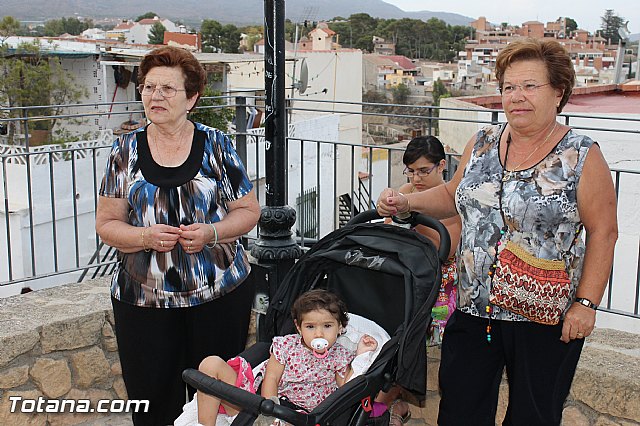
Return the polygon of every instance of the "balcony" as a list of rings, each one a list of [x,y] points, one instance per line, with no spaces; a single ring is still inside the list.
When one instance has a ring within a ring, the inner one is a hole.
[[[0,349],[0,373],[21,368],[19,360],[49,353],[59,354],[67,350],[72,360],[97,355],[106,373],[108,365],[117,365],[109,313],[106,279],[115,263],[113,250],[103,245],[93,229],[98,188],[114,132],[108,125],[102,130],[86,140],[56,145],[30,146],[28,132],[14,139],[14,144],[0,144],[0,172],[2,176],[0,217],[0,297],[15,295],[25,288],[41,291],[0,300],[0,323],[12,324],[2,334],[3,342],[21,342],[15,354]],[[500,110],[447,107],[442,108],[342,102],[324,102],[293,99],[288,104],[288,204],[297,210],[297,221],[293,229],[303,249],[347,222],[355,213],[372,208],[378,193],[385,187],[397,187],[404,182],[401,159],[404,146],[412,134],[438,134],[446,145],[460,146],[478,127],[505,119]],[[612,171],[619,202],[620,237],[609,283],[598,317],[598,334],[592,339],[593,351],[582,360],[575,383],[584,388],[573,391],[569,405],[579,411],[567,415],[640,421],[640,409],[632,397],[639,391],[636,374],[631,385],[612,385],[609,405],[586,389],[596,380],[600,383],[622,383],[623,379],[611,373],[617,358],[604,350],[613,347],[611,354],[621,354],[619,368],[633,375],[638,363],[638,343],[623,332],[640,333],[640,240],[636,214],[640,184],[640,169],[614,167]],[[236,113],[235,125],[231,132],[262,203],[265,199],[265,144],[263,128],[248,126],[247,110],[265,104],[262,96],[247,94],[243,96],[222,98]],[[623,141],[637,141],[640,133],[640,119],[562,114],[561,120],[600,141]],[[132,102],[122,106],[121,111],[107,112],[104,105],[69,106],[59,121],[84,119],[101,120],[108,116],[116,122],[134,122],[142,118],[141,104]],[[58,333],[69,330],[86,338],[89,346],[76,346],[62,338],[39,355],[35,353],[52,331]],[[17,115],[24,118],[0,118],[0,125],[14,125],[18,132],[26,123],[49,118],[0,108],[0,114]],[[82,282],[68,287],[82,295],[80,300],[63,294],[61,283]],[[96,304],[92,312],[75,302],[86,298]],[[449,177],[456,169],[457,155],[449,154]],[[117,378],[112,380],[115,396],[123,390]],[[256,229],[245,237],[250,246],[258,235]],[[394,132],[366,130],[394,127]],[[430,393],[438,394],[431,376]],[[102,348],[107,355],[98,355],[93,346]],[[437,370],[437,359],[430,358],[435,365],[430,374]],[[426,418],[430,415],[426,411],[418,414]],[[19,312],[30,312],[24,319]]]

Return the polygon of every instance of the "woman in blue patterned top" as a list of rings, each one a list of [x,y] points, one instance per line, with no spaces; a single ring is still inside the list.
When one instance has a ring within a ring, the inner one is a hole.
[[[220,131],[188,120],[188,114],[195,106],[206,82],[205,70],[191,53],[175,47],[161,47],[145,56],[140,65],[138,87],[150,125],[119,137],[113,144],[101,186],[96,218],[96,230],[104,242],[118,250],[118,262],[112,279],[111,290],[116,332],[123,375],[129,399],[150,400],[150,408],[148,413],[133,413],[134,425],[163,425],[172,423],[186,401],[181,372],[187,367],[196,368],[203,357],[216,354],[223,358],[234,356],[245,347],[253,288],[243,282],[251,269],[239,238],[254,227],[259,217],[260,209],[250,181],[229,137]]]
[[[390,189],[384,190],[378,201],[378,212],[384,216],[415,210],[443,219],[460,213],[462,221],[457,309],[449,320],[444,334],[439,375],[441,392],[438,425],[495,425],[499,387],[505,366],[509,385],[509,403],[503,425],[558,425],[584,342],[594,328],[596,313],[607,283],[617,237],[616,198],[609,169],[598,145],[591,139],[557,122],[556,118],[568,101],[575,82],[575,74],[570,56],[558,42],[551,40],[523,39],[511,43],[498,53],[496,74],[508,123],[484,127],[470,139],[463,153],[460,166],[451,181],[433,189],[403,196]],[[586,245],[581,235],[583,226],[586,231]],[[516,289],[509,294],[502,289]]]

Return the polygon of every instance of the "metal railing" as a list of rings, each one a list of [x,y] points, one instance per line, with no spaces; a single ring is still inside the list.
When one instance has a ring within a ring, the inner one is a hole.
[[[22,286],[39,288],[111,273],[115,260],[115,251],[103,245],[94,230],[98,191],[108,153],[114,137],[110,129],[105,129],[88,140],[58,145],[30,146],[28,132],[15,145],[0,144],[0,172],[2,176],[0,220],[0,297]],[[500,121],[504,117],[502,111],[478,109],[476,118],[456,118],[456,113],[469,113],[469,109],[420,106],[358,103],[294,99],[289,101],[288,174],[288,204],[296,207],[296,200],[303,200],[298,217],[300,244],[306,247],[317,240],[304,237],[312,234],[320,238],[339,227],[345,218],[373,205],[377,195],[384,187],[396,187],[406,181],[402,173],[403,144],[390,144],[392,136],[365,132],[374,118],[379,128],[392,127],[396,129],[394,134],[406,133],[408,140],[412,132],[397,129],[407,128],[425,135],[464,123],[479,126]],[[640,319],[640,244],[636,230],[625,236],[623,256],[619,246],[602,309],[615,314]],[[238,152],[244,160],[260,201],[265,199],[264,133],[262,128],[247,128],[246,108],[262,104],[261,96],[222,97],[230,106],[215,105],[206,108],[236,108],[235,127],[229,132],[235,139]],[[581,131],[594,132],[609,137],[619,134],[638,139],[640,124],[638,119],[562,114],[564,122]],[[107,104],[68,105],[66,114],[54,117],[59,121],[89,117],[102,119],[142,113],[140,102],[120,102],[121,111],[94,111]],[[640,188],[640,171],[612,168],[614,181],[621,208],[632,204],[636,188]],[[26,109],[0,108],[0,124],[20,123],[16,128],[27,128],[25,124],[53,117],[35,115]],[[620,215],[620,230],[632,230],[635,225],[632,215]],[[448,155],[449,177],[455,172],[457,155]],[[249,241],[255,239],[258,233],[254,230],[246,236]]]

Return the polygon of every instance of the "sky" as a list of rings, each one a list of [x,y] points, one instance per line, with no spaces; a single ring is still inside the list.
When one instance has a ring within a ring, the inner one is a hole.
[[[536,20],[544,23],[557,20],[561,16],[572,18],[576,21],[579,27],[593,33],[601,27],[601,17],[606,9],[613,9],[615,14],[629,21],[628,28],[632,34],[640,33],[640,6],[637,0],[519,0],[501,1],[457,0],[448,2],[421,0],[382,0],[387,3],[392,4],[406,11],[417,11],[424,10],[456,13],[473,18],[485,16],[489,22],[496,24],[507,22],[513,25],[519,25],[527,21]]]

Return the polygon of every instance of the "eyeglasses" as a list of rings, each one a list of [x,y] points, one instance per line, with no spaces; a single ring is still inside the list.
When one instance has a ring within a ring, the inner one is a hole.
[[[162,97],[166,98],[175,97],[178,91],[187,91],[184,89],[177,89],[171,86],[165,85],[160,86],[152,84],[140,84],[137,88],[138,92],[142,95],[147,96],[151,96],[157,89]]]
[[[429,175],[438,165],[438,162],[431,167],[429,168],[422,168],[415,170],[410,169],[405,167],[403,174],[408,177],[411,178],[415,175],[419,177],[425,177]]]
[[[526,94],[530,94],[534,93],[537,89],[552,84],[550,83],[541,84],[529,83],[519,85],[517,84],[508,84],[498,88],[499,93],[503,95],[510,95],[515,92],[516,88],[520,88],[522,92]]]

